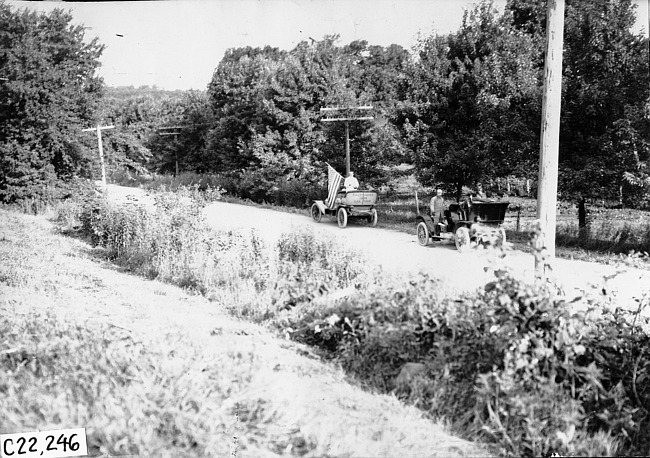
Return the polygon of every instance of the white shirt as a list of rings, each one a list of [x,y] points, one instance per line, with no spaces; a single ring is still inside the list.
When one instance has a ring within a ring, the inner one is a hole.
[[[344,186],[346,190],[355,190],[359,187],[359,183],[355,176],[350,176],[344,179]]]

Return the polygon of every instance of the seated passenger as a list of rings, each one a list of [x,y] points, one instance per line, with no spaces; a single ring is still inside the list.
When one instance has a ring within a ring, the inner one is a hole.
[[[481,183],[478,183],[477,186],[477,191],[475,195],[475,200],[480,201],[487,199],[487,197],[485,192]]]
[[[353,172],[351,171],[350,170],[348,177],[345,178],[344,183],[344,188],[345,192],[353,191],[357,190],[359,186],[359,182],[358,181],[354,176]]]

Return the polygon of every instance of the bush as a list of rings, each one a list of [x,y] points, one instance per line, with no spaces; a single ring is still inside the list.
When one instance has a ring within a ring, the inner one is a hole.
[[[446,417],[454,424],[456,431],[496,443],[504,454],[515,456],[539,456],[554,453],[586,455],[641,452],[647,450],[649,435],[650,388],[647,381],[650,374],[649,336],[639,325],[638,310],[631,319],[621,311],[597,313],[600,303],[588,303],[594,310],[576,313],[549,284],[528,285],[514,279],[506,272],[498,271],[496,280],[487,285],[483,294],[454,300],[439,298],[435,283],[425,277],[402,288],[378,289],[365,297],[360,295],[344,302],[306,314],[291,323],[294,339],[328,350],[349,370],[371,385],[387,391],[393,389],[403,398],[417,405],[433,417]],[[428,377],[415,379],[406,387],[396,387],[393,381],[404,363],[415,361],[425,363]]]
[[[176,193],[159,192],[155,195],[156,204],[154,212],[131,204],[119,206],[98,202],[83,209],[81,217],[83,230],[95,245],[105,248],[109,258],[131,270],[147,276],[194,289],[214,300],[222,299],[226,307],[236,315],[261,320],[273,317],[281,311],[306,303],[329,292],[365,281],[366,268],[362,257],[355,253],[341,248],[337,243],[320,240],[307,230],[282,234],[276,247],[271,247],[253,231],[249,234],[212,231],[202,216],[202,208],[221,194],[209,188],[205,193],[193,187],[182,188]]]
[[[84,208],[81,216],[82,228],[90,237],[92,243],[108,249],[109,257],[134,271],[142,273],[148,276],[173,282],[182,286],[200,286],[205,269],[210,267],[211,262],[208,257],[221,250],[225,242],[220,237],[210,237],[210,230],[201,213],[204,206],[220,196],[219,192],[211,189],[206,193],[202,193],[195,188],[182,188],[176,193],[160,193],[156,195],[156,210],[152,212],[141,206],[127,204],[122,207],[104,202],[97,202]]]

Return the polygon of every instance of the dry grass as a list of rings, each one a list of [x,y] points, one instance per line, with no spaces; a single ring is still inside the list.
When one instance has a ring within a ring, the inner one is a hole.
[[[0,210],[0,336],[1,369],[0,432],[77,427],[87,427],[90,452],[150,456],[427,456],[478,456],[483,452],[474,445],[447,435],[442,427],[424,419],[416,409],[402,406],[393,396],[368,394],[347,382],[343,372],[319,361],[306,347],[278,339],[259,326],[230,319],[220,311],[229,306],[224,295],[215,304],[178,288],[121,273],[110,261],[108,250],[89,247],[84,241],[59,235],[45,219]]]

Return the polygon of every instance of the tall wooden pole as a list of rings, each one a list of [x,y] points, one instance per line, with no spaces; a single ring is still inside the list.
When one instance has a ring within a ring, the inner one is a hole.
[[[96,130],[96,133],[98,142],[98,146],[100,161],[102,177],[102,186],[104,191],[106,191],[107,187],[105,167],[103,151],[103,146],[102,141],[101,130],[109,129],[113,129],[115,126],[102,126],[98,125],[94,128],[85,129],[81,130],[85,132]]]
[[[374,109],[372,106],[356,106],[354,107],[328,107],[319,109],[321,113],[334,113],[335,117],[326,118],[322,119],[322,122],[345,122],[345,146],[346,176],[349,176],[351,167],[350,162],[349,125],[350,121],[374,120],[374,116],[362,116],[356,113]]]
[[[102,175],[102,184],[104,189],[108,188],[107,187],[105,167],[103,151],[103,147],[100,126],[98,125],[96,129],[96,133],[97,137],[100,160]]]
[[[178,177],[179,173],[178,150],[178,135],[181,133],[180,130],[174,130],[176,131],[164,132],[159,133],[159,135],[164,136],[169,136],[169,135],[173,136],[174,141],[175,163],[175,176]],[[158,130],[171,129],[179,129],[188,126],[175,126],[177,127],[171,126],[173,127],[165,127]]]
[[[546,48],[546,54],[544,74],[544,87],[540,145],[539,180],[537,202],[537,216],[540,222],[542,242],[548,253],[548,260],[552,262],[555,256],[556,214],[557,200],[559,143],[562,76],[562,58],[565,0],[548,0],[547,13]],[[536,272],[540,275],[544,275],[546,261],[536,258]]]
[[[350,162],[350,155],[349,134],[349,121],[345,121],[345,132],[346,148],[345,153],[346,151],[346,177],[349,176],[351,167]]]

